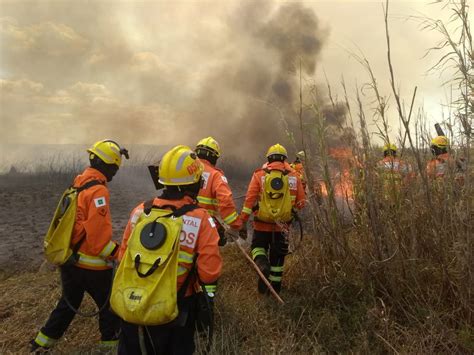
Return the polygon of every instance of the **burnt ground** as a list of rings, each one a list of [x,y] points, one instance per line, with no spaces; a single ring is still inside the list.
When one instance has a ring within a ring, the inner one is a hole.
[[[44,260],[43,253],[43,239],[59,199],[62,193],[72,180],[74,174],[15,174],[0,175],[0,272],[9,274],[19,271],[30,271],[37,270]],[[111,197],[111,208],[113,228],[113,239],[120,241],[131,211],[138,203],[151,198],[157,194],[145,170],[130,170],[119,173],[109,185]],[[235,191],[235,195],[242,195],[244,186]],[[236,201],[240,206],[243,199]]]

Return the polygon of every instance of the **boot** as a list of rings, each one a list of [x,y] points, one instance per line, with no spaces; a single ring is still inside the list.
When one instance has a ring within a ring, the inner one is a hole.
[[[278,282],[272,281],[270,282],[273,288],[276,292],[277,293],[279,294],[281,290],[281,282]]]
[[[260,270],[267,280],[270,274],[270,264],[268,260],[265,256],[261,255],[258,255],[254,260],[256,264],[259,268]],[[269,292],[267,287],[263,280],[259,277],[258,282],[258,292],[262,294],[266,294]]]
[[[50,348],[40,346],[35,340],[31,340],[30,343],[30,354],[45,354],[50,353]]]

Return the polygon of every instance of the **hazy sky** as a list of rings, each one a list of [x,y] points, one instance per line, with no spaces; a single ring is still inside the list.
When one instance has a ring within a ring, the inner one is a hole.
[[[265,103],[270,101],[279,106],[281,100],[287,100],[285,114],[291,115],[295,74],[290,64],[303,57],[305,79],[323,83],[325,73],[337,92],[343,74],[351,93],[356,83],[361,87],[367,80],[366,73],[347,52],[361,50],[372,64],[384,94],[389,94],[382,1],[230,1],[9,1],[1,0],[0,5],[0,138],[2,143],[73,143],[88,144],[100,138],[113,138],[120,142],[166,144],[184,143],[193,144],[202,136],[215,135],[227,150],[237,149],[265,135],[271,140],[279,118],[276,110]],[[408,16],[426,15],[444,19],[450,14],[442,13],[440,5],[428,5],[427,1],[399,1],[391,0],[390,22],[395,72],[405,100],[409,102],[414,86],[418,86],[418,103],[424,102],[430,118],[438,120],[445,92],[441,85],[445,79],[426,72],[438,57],[423,58],[425,51],[440,39],[437,33],[421,31],[415,22],[406,20]]]

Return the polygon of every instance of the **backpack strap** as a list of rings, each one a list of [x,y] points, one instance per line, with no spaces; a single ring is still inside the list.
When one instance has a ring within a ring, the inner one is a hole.
[[[269,174],[271,171],[276,170],[280,171],[284,177],[285,176],[287,175],[292,171],[286,170],[286,169],[282,171],[277,169],[271,169],[265,168],[262,170],[266,172],[265,173]]]
[[[178,291],[177,298],[178,302],[180,302],[184,297],[189,286],[192,277],[195,273],[196,259],[197,261],[198,254],[196,253],[193,259],[192,267],[191,268],[185,280]]]
[[[83,185],[75,189],[78,194],[83,191],[90,188],[91,187],[97,185],[104,185],[104,182],[97,180],[93,180],[89,181]]]
[[[175,217],[179,217],[184,215],[187,213],[199,208],[200,207],[196,204],[187,204],[177,209],[171,214]]]
[[[72,246],[72,253],[71,257],[73,258],[73,262],[76,263],[78,259],[78,255],[77,255],[81,246],[82,245],[86,238],[86,234],[85,231],[83,235],[77,243]],[[78,194],[83,191],[97,185],[104,185],[103,181],[97,180],[93,180],[89,181],[83,185],[77,188],[75,188],[76,193]]]
[[[154,200],[153,198],[152,200],[146,201],[144,204],[144,213],[149,214],[153,208],[162,209],[169,209],[173,210],[169,214],[161,216],[160,218],[173,216],[174,217],[179,217],[184,215],[189,212],[198,208],[200,207],[196,204],[187,204],[177,209],[175,206],[171,205],[164,205],[160,206],[156,205],[153,204]]]
[[[149,214],[150,213],[152,208],[154,207],[153,205],[154,199],[153,199],[146,201],[144,204],[144,212],[145,214]]]

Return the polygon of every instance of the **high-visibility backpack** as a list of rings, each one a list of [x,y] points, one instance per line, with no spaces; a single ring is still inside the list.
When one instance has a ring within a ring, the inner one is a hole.
[[[289,183],[288,171],[272,170],[265,169],[266,173],[262,179],[263,189],[258,206],[258,210],[256,216],[258,220],[265,222],[273,223],[278,222],[283,223],[290,222],[292,218],[292,204]]]
[[[75,245],[71,246],[72,233],[76,219],[77,207],[77,199],[79,194],[83,191],[93,186],[98,185],[103,183],[97,180],[92,180],[79,187],[69,187],[63,194],[58,204],[46,235],[44,239],[44,251],[46,259],[51,263],[58,266],[68,263],[74,264],[77,260],[77,251],[84,240],[85,236]]]
[[[175,206],[152,206],[153,200],[145,203],[144,210],[138,218],[129,238],[128,245],[114,278],[111,294],[110,303],[112,308],[117,315],[127,322],[142,325],[157,325],[169,323],[175,319],[178,315],[177,270],[178,266],[178,254],[180,247],[180,236],[183,225],[183,215],[199,207],[193,204],[187,205],[173,211],[164,208]],[[187,288],[186,281],[182,288]],[[180,295],[184,295],[181,288]]]

